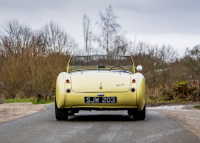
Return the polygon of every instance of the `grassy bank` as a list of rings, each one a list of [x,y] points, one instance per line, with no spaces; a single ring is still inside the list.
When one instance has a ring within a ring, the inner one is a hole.
[[[200,105],[198,105],[193,107],[198,108],[200,109]]]
[[[154,89],[154,93],[147,92],[147,104],[160,103],[184,103],[200,101],[200,94],[196,86],[195,86],[191,84],[190,85],[188,81],[184,81],[180,82],[175,82],[172,88],[171,89],[167,89],[162,87],[163,88],[159,88],[155,90]]]
[[[187,103],[190,101],[187,101],[180,99],[169,100],[161,99],[162,98],[158,99],[154,99],[154,100],[147,98],[146,103],[147,104],[160,103],[170,103],[174,104],[181,103],[179,104],[183,103]]]
[[[28,98],[26,99],[5,99],[5,102],[8,103],[19,103],[32,102],[34,104],[42,104],[53,103],[54,101],[54,99],[49,99],[45,101],[46,100],[39,100],[38,102],[36,98]]]

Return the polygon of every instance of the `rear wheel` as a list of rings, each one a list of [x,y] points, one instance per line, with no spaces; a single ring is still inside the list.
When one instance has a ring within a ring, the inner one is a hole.
[[[68,110],[66,109],[59,109],[57,106],[56,99],[55,101],[55,115],[57,120],[67,120],[68,118]]]
[[[133,118],[136,120],[144,120],[146,115],[146,105],[145,105],[142,111],[138,111],[133,114]]]

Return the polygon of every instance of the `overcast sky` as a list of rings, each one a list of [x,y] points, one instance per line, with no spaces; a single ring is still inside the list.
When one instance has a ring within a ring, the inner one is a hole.
[[[80,42],[82,41],[82,19],[83,13],[87,14],[91,19],[93,30],[94,32],[99,17],[98,16],[100,10],[104,11],[107,6],[112,5],[114,13],[119,17],[117,21],[122,27],[129,39],[134,40],[136,36],[137,42],[142,41],[154,45],[171,44],[178,52],[181,56],[183,54],[186,47],[191,48],[200,43],[200,0],[0,0],[0,26],[11,20],[16,19],[20,22],[28,24],[34,29],[39,29],[50,21],[54,21],[62,27],[75,39]]]

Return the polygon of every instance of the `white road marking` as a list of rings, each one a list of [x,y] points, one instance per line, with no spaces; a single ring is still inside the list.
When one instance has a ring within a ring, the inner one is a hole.
[[[151,107],[147,107],[147,109],[159,109],[172,110],[177,110],[179,109],[184,110],[182,108],[186,107],[182,105],[169,106],[165,105],[163,106],[159,106]]]
[[[144,138],[137,141],[139,143],[149,140],[147,141],[152,142],[157,140],[157,139],[162,137],[165,136],[173,134],[179,132],[186,130],[187,129],[181,128],[172,130],[167,131],[167,130],[164,132],[160,132],[162,133],[155,134],[148,136],[147,136]]]
[[[75,135],[82,133],[85,133],[87,129],[88,129],[92,128],[92,124],[91,126],[79,126],[69,127],[71,128],[67,130],[66,134],[60,133],[62,134],[56,135],[53,136],[55,137],[64,137],[71,138]]]
[[[123,127],[120,125],[115,125],[111,126],[104,134],[102,134],[98,141],[99,142],[111,142],[115,137],[121,129]]]

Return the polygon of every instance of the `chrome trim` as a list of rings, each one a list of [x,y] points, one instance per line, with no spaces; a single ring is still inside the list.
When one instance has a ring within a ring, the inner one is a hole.
[[[97,96],[104,96],[104,94],[102,93],[98,93]]]
[[[100,81],[100,87],[98,88],[102,89],[102,83]]]

